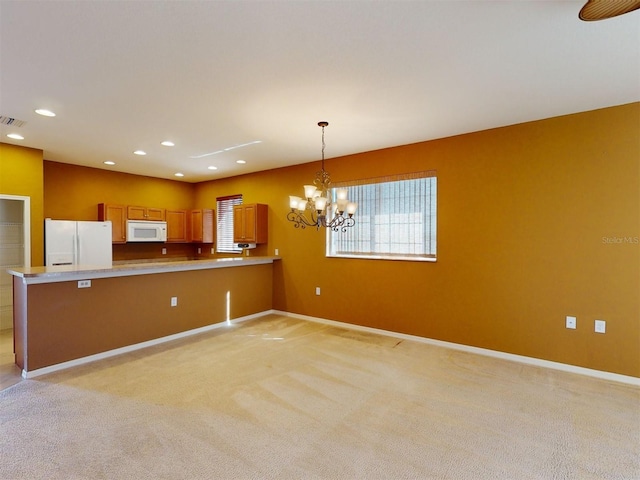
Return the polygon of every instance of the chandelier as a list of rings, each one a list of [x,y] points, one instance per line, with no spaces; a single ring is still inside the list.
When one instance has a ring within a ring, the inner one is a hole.
[[[324,153],[325,149],[324,130],[328,123],[323,121],[318,123],[322,130],[322,157],[321,170],[317,172],[313,185],[304,185],[305,198],[290,195],[290,211],[287,215],[287,219],[294,223],[294,227],[303,229],[309,226],[318,228],[325,227],[337,232],[338,231],[346,232],[347,228],[353,227],[355,223],[353,216],[357,208],[357,203],[347,200],[347,189],[336,189],[336,202],[331,201],[330,194],[331,182],[329,173],[324,168]]]

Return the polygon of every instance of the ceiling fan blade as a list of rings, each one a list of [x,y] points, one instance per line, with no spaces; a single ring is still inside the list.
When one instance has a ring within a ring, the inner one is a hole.
[[[607,19],[633,11],[640,8],[640,0],[588,0],[579,13],[579,18],[584,21],[593,21]]]

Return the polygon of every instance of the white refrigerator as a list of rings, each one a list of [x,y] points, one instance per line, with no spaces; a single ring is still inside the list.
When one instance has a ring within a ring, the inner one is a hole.
[[[101,222],[95,221],[77,221],[45,219],[45,266],[68,265],[107,267],[112,267],[112,225],[110,221]]]

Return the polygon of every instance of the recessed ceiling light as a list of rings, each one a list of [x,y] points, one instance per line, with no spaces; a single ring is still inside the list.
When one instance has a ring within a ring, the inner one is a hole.
[[[35,112],[40,115],[50,117],[55,117],[56,115],[55,113],[49,110],[45,109],[36,109]]]
[[[11,134],[7,134],[7,137],[17,140],[24,140],[24,137],[18,134],[14,133],[9,133]]]
[[[104,161],[103,163],[107,165],[111,165],[109,166],[115,165],[115,162],[111,161]]]
[[[237,160],[236,163],[241,164],[246,164],[246,161],[244,160]]]
[[[184,174],[179,172],[177,173],[175,173],[174,176],[179,177],[184,177]]]
[[[210,170],[216,170],[219,168],[215,166],[208,166],[207,168]]]
[[[171,147],[175,146],[175,143],[170,141],[164,141],[160,143],[162,144],[160,145]]]
[[[139,155],[146,155],[146,152],[142,150],[137,150],[133,152],[134,154]]]

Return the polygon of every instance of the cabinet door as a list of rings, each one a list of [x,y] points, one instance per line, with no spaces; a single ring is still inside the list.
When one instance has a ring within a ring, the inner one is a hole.
[[[244,216],[245,210],[244,205],[236,205],[233,209],[233,239],[234,243],[245,242],[245,214]]]
[[[145,207],[132,206],[128,206],[127,209],[127,218],[131,220],[147,220],[146,215],[147,215]]]
[[[261,204],[243,204],[234,207],[234,243],[266,243],[268,236],[267,222],[268,216],[268,209],[267,205]]]
[[[214,209],[198,209],[189,211],[189,240],[194,243],[214,243]]]
[[[250,243],[256,243],[256,237],[257,239],[256,231],[257,227],[256,222],[256,205],[246,205],[244,209],[244,241]]]
[[[192,210],[190,213],[190,241],[198,243],[203,241],[203,225],[202,221],[203,215],[203,210]]]
[[[148,207],[146,210],[146,214],[147,214],[146,220],[159,221],[164,221],[166,217],[165,214],[165,209]]]
[[[98,220],[103,221],[112,221],[112,243],[126,243],[126,221],[127,217],[126,210],[126,206],[120,205],[98,204]]]
[[[188,242],[187,229],[187,210],[166,210],[167,232],[167,242]]]
[[[165,221],[165,209],[149,207],[133,206],[127,206],[127,218],[131,220],[140,220],[161,221]]]

